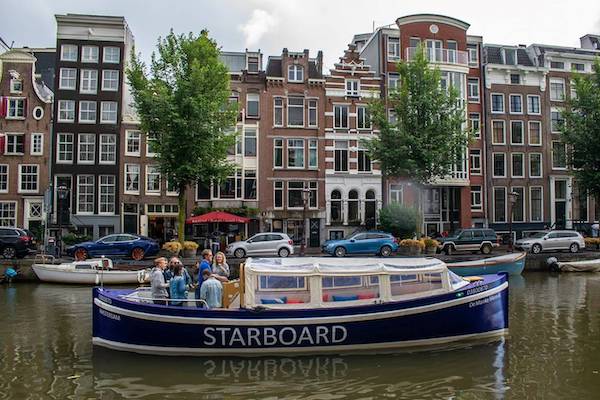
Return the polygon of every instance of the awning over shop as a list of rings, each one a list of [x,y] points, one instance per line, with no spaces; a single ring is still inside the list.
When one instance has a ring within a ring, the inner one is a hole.
[[[214,211],[198,216],[194,216],[186,219],[186,224],[214,223],[220,222],[229,223],[240,223],[245,224],[249,222],[251,218],[247,218],[221,211]]]

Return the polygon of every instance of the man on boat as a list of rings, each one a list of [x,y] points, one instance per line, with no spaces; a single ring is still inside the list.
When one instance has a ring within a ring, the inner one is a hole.
[[[200,299],[205,301],[209,308],[220,308],[222,305],[222,285],[220,281],[216,279],[210,270],[204,269],[202,275],[203,282],[200,289]]]
[[[168,296],[167,288],[169,287],[169,284],[165,282],[165,279],[163,273],[167,266],[167,261],[165,257],[160,257],[154,260],[155,265],[151,272],[151,295],[153,299],[154,304],[166,305]]]
[[[204,249],[201,254],[202,258],[198,266],[198,281],[197,285],[195,289],[195,298],[200,300],[200,291],[204,281],[203,276],[203,272],[207,270],[212,274],[212,266],[213,252],[209,249]],[[200,306],[199,302],[197,306]]]

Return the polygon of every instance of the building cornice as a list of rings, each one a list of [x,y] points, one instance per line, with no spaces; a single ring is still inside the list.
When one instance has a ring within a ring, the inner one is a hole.
[[[406,24],[415,23],[438,23],[453,26],[466,31],[470,26],[470,24],[460,20],[450,17],[442,15],[434,14],[415,14],[397,18],[396,22],[399,27]]]

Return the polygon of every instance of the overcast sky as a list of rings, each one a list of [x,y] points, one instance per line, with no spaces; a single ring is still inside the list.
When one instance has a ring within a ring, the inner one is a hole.
[[[524,44],[539,43],[578,47],[580,37],[587,33],[600,34],[600,0],[505,0],[498,2],[455,0],[301,0],[197,0],[193,1],[119,0],[2,0],[3,5],[0,17],[0,37],[16,46],[43,47],[55,47],[56,26],[53,14],[72,13],[119,15],[125,17],[135,37],[137,51],[148,59],[159,36],[164,36],[171,27],[178,33],[208,29],[211,35],[224,50],[234,51],[260,48],[265,56],[278,55],[285,46],[292,51],[309,49],[314,57],[318,50],[323,50],[326,66],[330,67],[341,55],[354,34],[372,31],[372,27],[393,23],[397,17],[417,13],[436,13],[455,17],[471,24],[468,34],[483,36],[485,43],[510,44]]]

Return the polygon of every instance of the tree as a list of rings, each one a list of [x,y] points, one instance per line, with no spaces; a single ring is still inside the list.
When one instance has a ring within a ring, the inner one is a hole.
[[[154,137],[153,148],[161,175],[168,178],[168,183],[178,191],[178,240],[184,242],[184,228],[186,213],[186,190],[200,180],[205,182],[222,180],[233,172],[235,166],[227,160],[227,149],[235,144],[235,135],[231,128],[235,125],[237,116],[237,105],[229,103],[230,89],[228,69],[219,59],[219,50],[215,41],[209,38],[208,32],[204,30],[197,36],[191,33],[187,35],[175,35],[172,30],[166,38],[158,38],[157,52],[153,53],[149,73],[144,62],[133,51],[131,63],[126,71],[141,129]]]
[[[569,155],[569,164],[574,167],[573,173],[577,181],[581,193],[590,193],[598,198],[600,193],[600,60],[597,59],[594,65],[594,73],[589,75],[573,74],[576,96],[572,96],[567,103],[567,107],[563,114],[565,121],[562,130],[563,141],[571,148]]]
[[[402,239],[411,238],[415,235],[420,218],[418,210],[414,208],[404,206],[398,203],[392,203],[382,208],[380,212],[380,226],[386,231]]]

